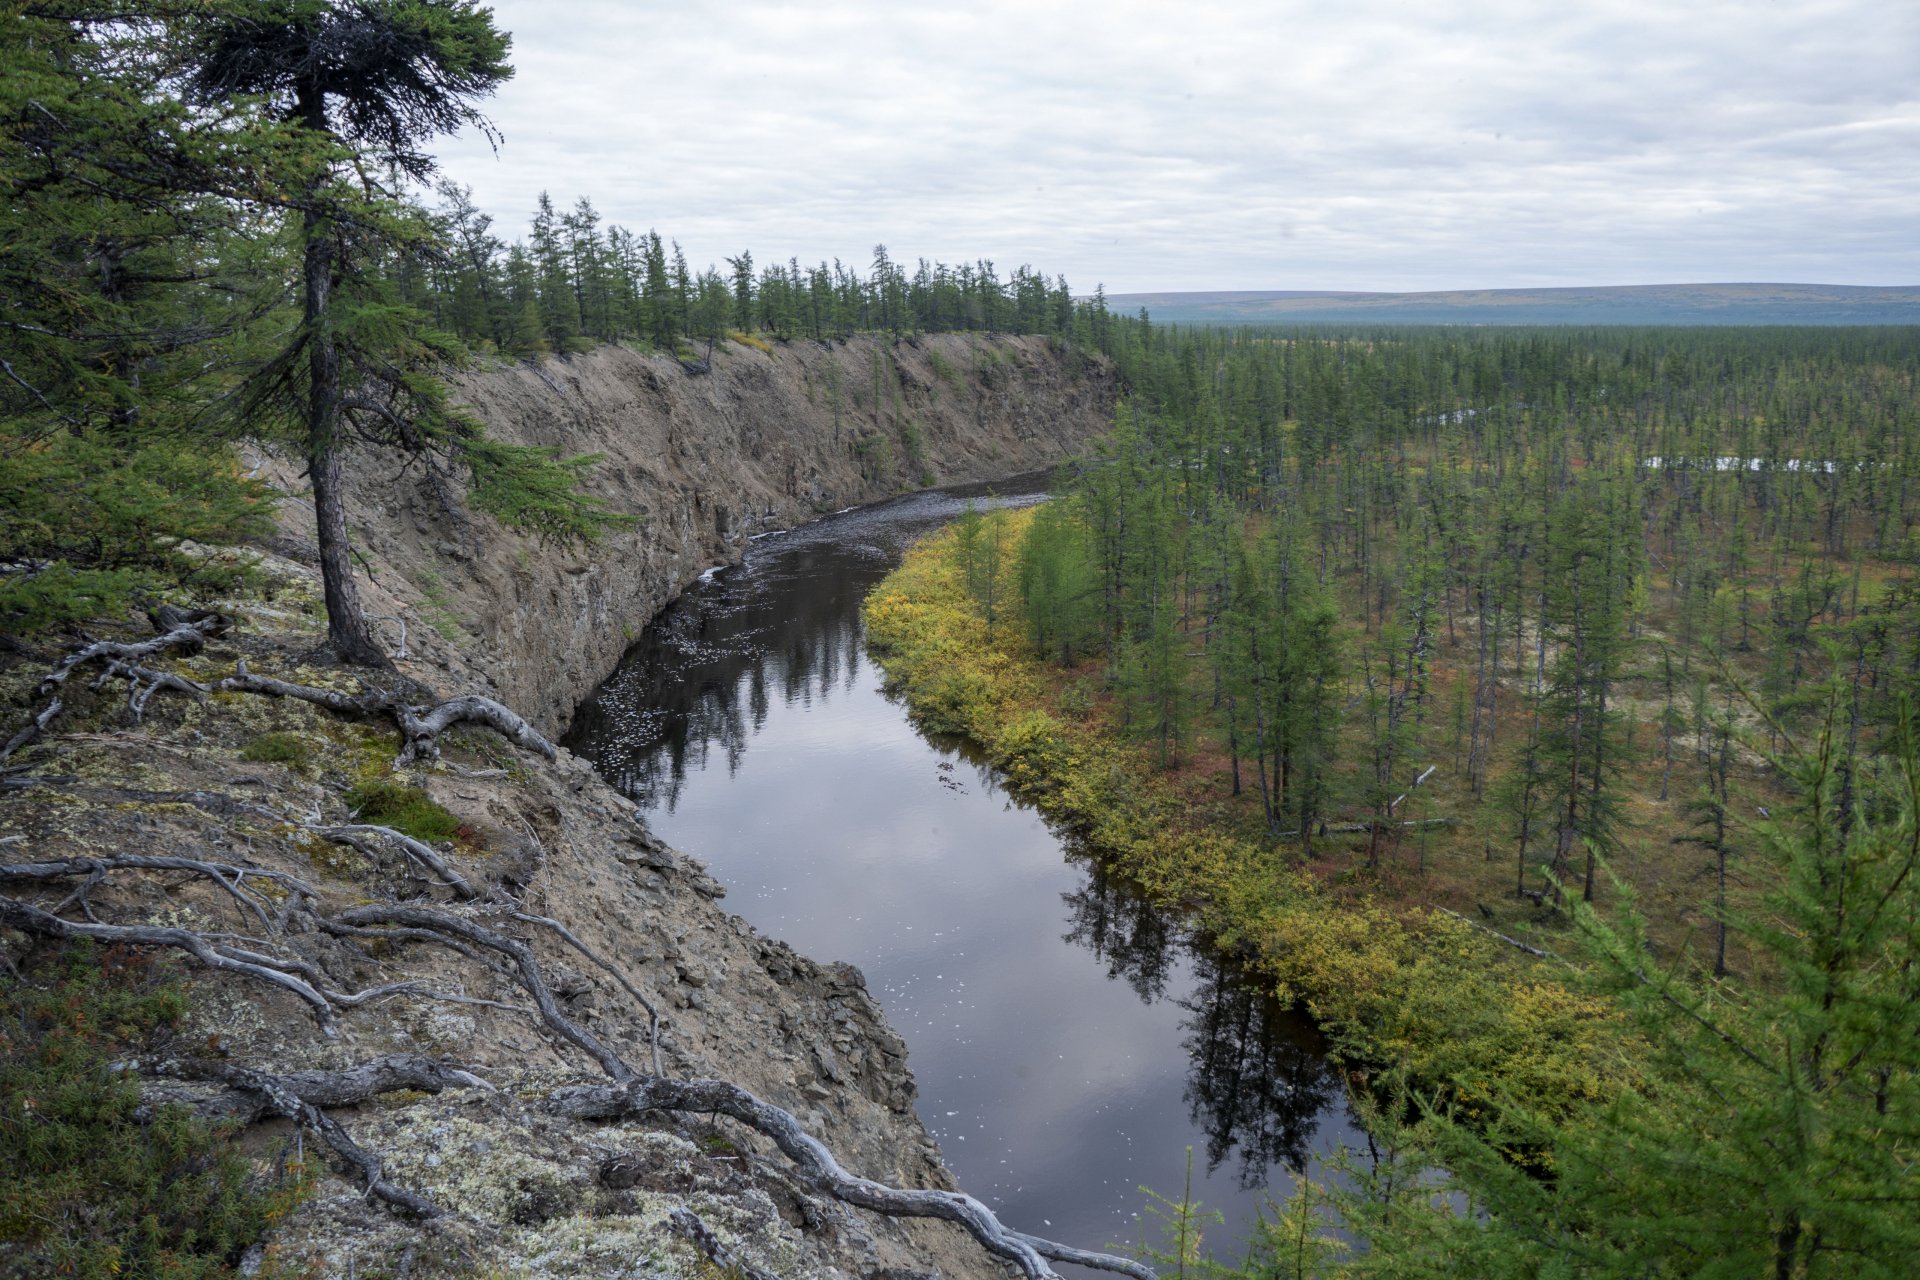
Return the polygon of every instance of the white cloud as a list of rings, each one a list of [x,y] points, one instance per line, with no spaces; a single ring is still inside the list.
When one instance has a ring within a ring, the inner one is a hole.
[[[496,0],[497,20],[514,34],[517,75],[491,107],[508,138],[497,160],[475,139],[447,143],[443,163],[515,235],[544,187],[563,203],[586,194],[609,220],[679,238],[697,263],[751,247],[758,258],[865,261],[880,240],[897,256],[1029,262],[1086,288],[1430,288],[1707,280],[1804,280],[1872,284],[1920,282],[1913,210],[1920,207],[1920,8],[1871,2],[1507,3],[1004,3],[928,7],[860,2],[665,6]]]

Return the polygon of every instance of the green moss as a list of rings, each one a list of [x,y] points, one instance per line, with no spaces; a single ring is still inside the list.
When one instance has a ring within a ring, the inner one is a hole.
[[[310,752],[307,742],[298,734],[287,732],[269,732],[257,736],[244,747],[240,753],[241,759],[251,762],[270,763],[286,763],[302,769],[309,763]]]
[[[423,791],[392,778],[376,778],[359,781],[346,792],[346,800],[354,809],[360,821],[389,827],[429,843],[452,839],[459,833],[461,824],[453,814],[435,802]]]

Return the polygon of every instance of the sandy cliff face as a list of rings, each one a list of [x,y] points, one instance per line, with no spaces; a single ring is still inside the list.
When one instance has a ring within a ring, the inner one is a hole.
[[[906,1051],[852,969],[809,961],[728,913],[700,863],[652,838],[625,799],[565,751],[553,762],[476,729],[451,734],[441,761],[390,771],[391,727],[295,701],[232,693],[158,698],[133,725],[122,693],[74,686],[65,716],[8,785],[26,798],[0,808],[0,836],[42,858],[91,858],[129,851],[224,858],[301,882],[312,921],[373,904],[423,905],[525,940],[571,1015],[638,1070],[650,1062],[649,1021],[621,984],[629,981],[661,1009],[661,1066],[669,1077],[723,1077],[792,1112],[856,1173],[902,1186],[948,1186],[937,1149],[916,1117]],[[593,483],[612,506],[647,518],[590,553],[540,543],[444,508],[427,479],[392,459],[358,458],[351,510],[367,602],[394,647],[405,624],[404,673],[446,695],[488,691],[555,732],[649,616],[703,569],[738,555],[751,534],[928,482],[991,478],[1046,466],[1084,446],[1109,422],[1114,383],[1105,366],[1037,340],[944,337],[898,346],[871,341],[723,351],[707,374],[621,350],[466,375],[459,390],[501,438],[605,455]],[[328,1036],[298,1000],[271,985],[190,965],[194,1012],[182,1045],[218,1044],[223,1060],[273,1072],[347,1068],[387,1053],[421,1054],[474,1071],[484,1083],[435,1096],[392,1092],[336,1115],[398,1183],[450,1212],[423,1224],[370,1202],[356,1178],[333,1166],[271,1242],[277,1258],[318,1274],[550,1277],[715,1274],[673,1221],[689,1209],[750,1262],[792,1280],[1004,1275],[1003,1267],[953,1227],[878,1218],[818,1195],[766,1141],[726,1121],[667,1112],[605,1125],[561,1119],[551,1100],[600,1070],[528,1012],[510,965],[423,936],[275,924],[204,883],[119,872],[90,899],[103,919],[219,931],[268,929],[260,945],[343,992],[385,985],[397,994],[354,1006]],[[238,669],[351,691],[364,674],[302,664],[324,635],[307,508],[293,467],[262,458],[290,494],[262,594],[221,604],[233,631],[198,653],[153,659],[208,688]],[[426,790],[460,825],[439,852],[477,891],[465,901],[377,840],[332,844],[312,832],[355,819],[350,788],[371,778]],[[0,703],[21,714],[38,705],[37,682],[59,654],[0,655]],[[28,965],[46,949],[33,936],[0,928],[0,959]],[[623,975],[619,981],[569,949],[539,918],[556,920]],[[33,892],[49,908],[67,889],[58,883]]]
[[[938,335],[896,345],[878,339],[775,345],[770,354],[734,343],[716,352],[710,373],[693,374],[671,359],[610,347],[574,358],[469,373],[457,389],[499,438],[603,456],[590,483],[615,508],[645,521],[588,552],[543,544],[482,518],[452,516],[417,473],[394,480],[399,460],[355,468],[353,531],[374,573],[371,609],[407,620],[412,673],[433,683],[436,668],[458,663],[491,682],[490,690],[549,732],[557,732],[644,622],[702,570],[738,557],[750,535],[927,484],[991,479],[1049,466],[1083,447],[1109,424],[1116,385],[1105,364],[1039,339]]]

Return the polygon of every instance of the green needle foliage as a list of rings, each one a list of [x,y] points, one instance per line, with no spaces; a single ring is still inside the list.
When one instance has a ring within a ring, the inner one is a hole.
[[[233,1275],[242,1253],[297,1202],[305,1187],[304,1173],[294,1166],[259,1172],[220,1135],[177,1105],[142,1109],[137,1078],[114,1069],[113,1063],[145,1050],[177,1023],[186,1009],[182,989],[139,954],[78,944],[33,969],[34,982],[15,975],[0,977],[0,1168],[0,1278],[19,1280],[54,1275],[99,1276],[120,1275],[185,1280]]]

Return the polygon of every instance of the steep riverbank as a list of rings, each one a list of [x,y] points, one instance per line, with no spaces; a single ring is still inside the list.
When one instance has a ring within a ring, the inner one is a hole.
[[[629,802],[566,752],[552,759],[478,729],[455,730],[437,762],[398,766],[390,722],[289,699],[174,685],[130,715],[124,692],[74,680],[44,737],[13,756],[0,828],[11,861],[78,867],[125,856],[213,859],[246,872],[230,881],[117,864],[86,889],[86,913],[110,925],[159,925],[237,939],[301,979],[292,985],[182,960],[193,1011],[174,1039],[153,1049],[228,1082],[164,1088],[210,1114],[233,1114],[236,1071],[342,1070],[388,1054],[415,1054],[457,1064],[478,1079],[386,1091],[333,1110],[392,1183],[450,1212],[422,1221],[368,1200],[366,1177],[335,1162],[268,1242],[267,1256],[297,1272],[372,1276],[705,1274],[715,1254],[674,1221],[689,1210],[744,1261],[787,1276],[1001,1275],[1003,1267],[956,1228],[858,1213],[822,1195],[765,1139],[711,1116],[669,1112],[586,1125],[563,1114],[565,1089],[608,1074],[533,1011],[518,965],[445,931],[448,918],[519,940],[545,973],[560,1013],[637,1071],[649,1069],[649,1019],[625,983],[659,1008],[661,1065],[667,1077],[726,1079],[791,1112],[856,1174],[901,1186],[951,1186],[936,1146],[916,1117],[905,1051],[850,967],[816,964],[726,912],[702,864],[648,834]],[[461,391],[501,437],[605,454],[593,483],[619,509],[646,512],[647,524],[590,553],[544,545],[440,509],[430,479],[361,459],[352,505],[370,610],[381,615],[420,698],[486,691],[555,729],[657,605],[761,530],[894,491],[926,475],[977,477],[1044,466],[1091,440],[1103,425],[1113,386],[1104,367],[1037,341],[946,338],[895,348],[876,343],[722,353],[707,375],[622,350],[467,375]],[[352,693],[358,674],[305,664],[322,631],[300,484],[286,463],[258,459],[290,492],[258,595],[217,603],[232,627],[201,644],[144,655],[141,669],[210,689],[241,672]],[[467,883],[469,897],[387,837],[344,829],[397,796],[395,811],[440,821],[435,856]],[[17,715],[44,705],[36,687],[61,653],[55,640],[0,659],[0,694]],[[0,931],[0,957],[33,976],[58,947],[33,916]],[[7,889],[42,909],[73,909],[63,872]],[[264,1171],[285,1160],[289,1130],[265,1124],[245,1139]],[[300,986],[365,995],[317,1020]],[[152,634],[131,621],[101,633],[133,643]],[[422,930],[394,912],[430,910],[444,923]],[[619,973],[602,969],[545,921],[554,921]]]
[[[448,512],[429,478],[390,460],[354,469],[352,525],[373,579],[366,586],[371,610],[407,620],[412,673],[425,678],[462,668],[548,733],[558,733],[581,699],[607,674],[638,628],[702,571],[736,559],[752,535],[793,525],[823,513],[931,484],[986,480],[1054,465],[1108,428],[1118,385],[1105,362],[1040,338],[941,334],[897,344],[866,336],[843,342],[774,344],[770,353],[732,342],[715,352],[710,373],[693,374],[671,359],[609,346],[563,360],[471,371],[456,380],[456,390],[500,439],[601,456],[588,485],[614,509],[644,521],[587,553],[516,534],[489,519]],[[299,539],[307,525],[296,517],[289,531]]]

